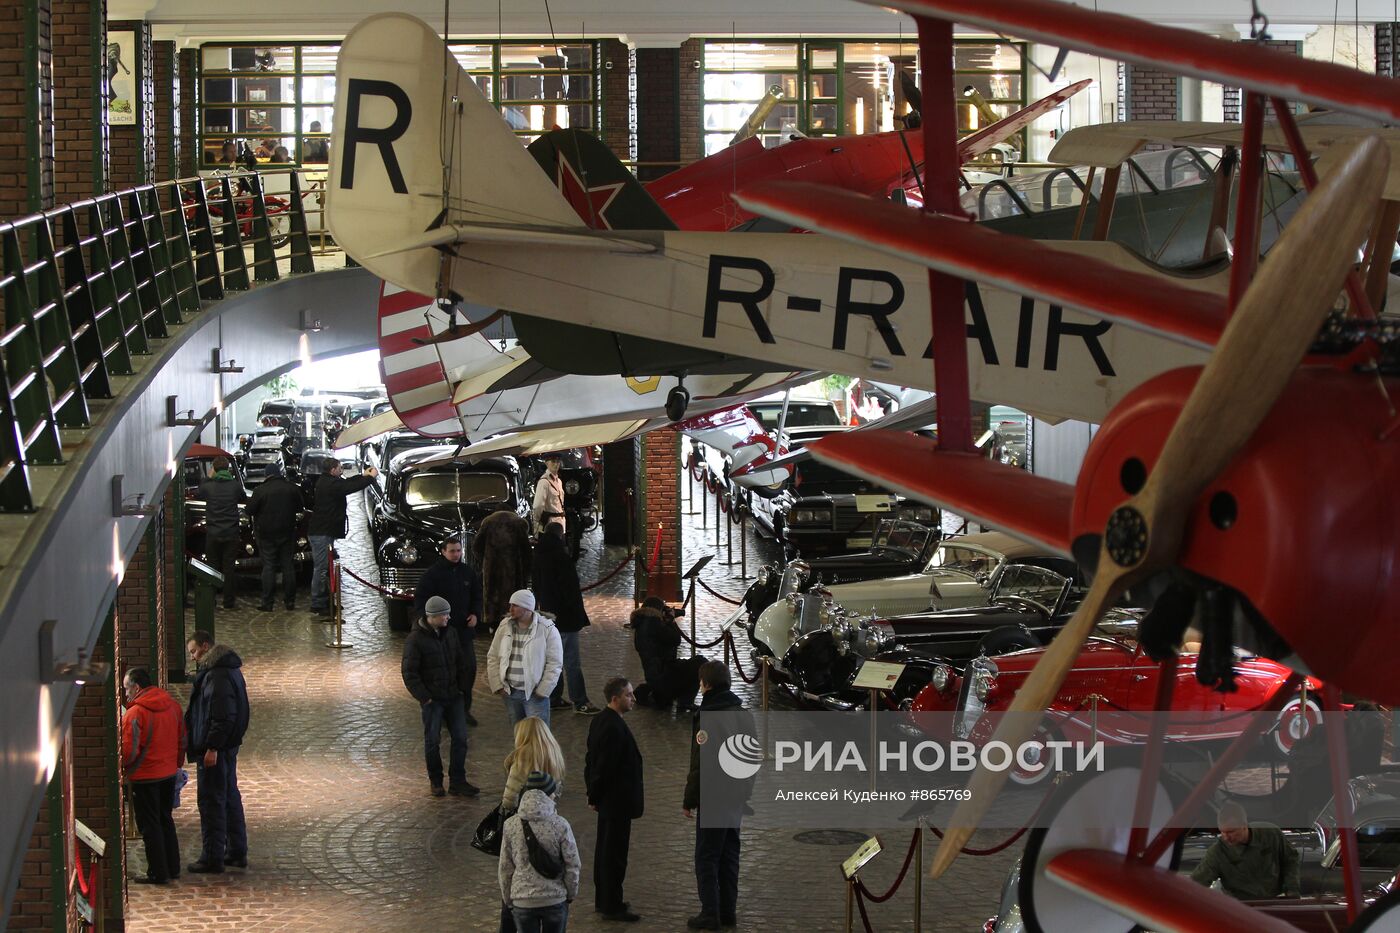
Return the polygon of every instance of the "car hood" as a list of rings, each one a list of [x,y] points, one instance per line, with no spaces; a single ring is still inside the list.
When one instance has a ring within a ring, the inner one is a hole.
[[[819,573],[824,580],[833,580],[845,574],[858,574],[862,579],[876,575],[892,575],[915,567],[916,561],[912,559],[899,559],[887,554],[870,551],[856,553],[812,558],[806,561],[810,568],[813,581]]]
[[[990,592],[970,576],[958,572],[936,571],[932,574],[918,573],[876,578],[826,586],[836,604],[855,611],[864,611],[871,602],[877,603],[888,598],[894,589],[901,595],[911,595],[916,591],[923,595],[929,595],[929,606],[933,610],[952,609],[986,604]],[[936,582],[940,596],[935,600],[930,594],[931,582]]]

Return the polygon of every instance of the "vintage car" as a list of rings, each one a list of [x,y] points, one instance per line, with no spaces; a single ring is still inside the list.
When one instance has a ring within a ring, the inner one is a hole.
[[[814,612],[804,611],[794,627],[790,646],[771,670],[802,701],[830,709],[846,710],[868,705],[868,692],[850,686],[866,660],[905,665],[897,683],[879,696],[882,708],[908,709],[928,684],[955,660],[993,655],[1048,643],[1070,617],[1084,594],[1082,580],[1039,566],[1011,563],[1001,570],[983,605],[890,617],[860,616],[833,603],[817,590],[804,594],[804,609],[811,600],[820,607]]]
[[[1161,667],[1144,653],[1136,635],[1141,612],[1115,609],[1097,624],[1051,703],[1042,730],[1044,736],[1091,741],[1094,735],[1108,747],[1144,745],[1148,734],[1149,718],[1121,712],[1154,710]],[[922,718],[920,714],[956,713],[953,738],[986,741],[1000,712],[1005,710],[1046,649],[1038,647],[1015,651],[994,659],[981,654],[964,665],[952,658],[934,664],[931,678],[908,705],[916,722],[948,722],[947,717]],[[1259,708],[1273,700],[1293,672],[1282,664],[1235,649],[1235,691],[1225,693],[1200,683],[1196,676],[1197,653],[1183,652],[1177,664],[1171,710],[1188,714],[1172,721],[1166,736],[1177,750],[1229,741],[1246,720],[1244,716],[1227,716]],[[1313,697],[1324,685],[1314,678],[1306,678],[1306,691],[1282,703],[1272,742],[1283,753],[1320,719],[1320,708]],[[1014,769],[1012,778],[1028,784],[1046,775],[1043,766],[1024,773]]]
[[[295,454],[296,443],[284,426],[260,426],[250,435],[240,435],[241,456],[240,462],[248,484],[253,485],[260,483],[265,479],[267,466],[271,463],[280,463],[288,476],[294,471],[298,463]]]
[[[383,486],[386,481],[383,475],[388,472],[389,466],[398,455],[406,451],[421,448],[443,446],[444,440],[425,436],[409,430],[401,430],[382,434],[363,443],[359,451],[360,459],[364,466],[375,466],[381,473],[380,485]]]
[[[792,399],[788,401],[784,430],[811,427],[835,427],[843,424],[834,402],[824,399]],[[713,482],[728,490],[731,456],[724,451],[696,441],[692,441],[694,451]],[[776,437],[783,415],[784,402],[781,393],[747,403],[747,407],[759,421],[769,436]],[[755,489],[758,495],[767,495],[767,490]]]
[[[582,535],[598,526],[599,521],[597,492],[599,487],[599,466],[602,461],[601,448],[579,448],[561,452],[560,476],[564,491],[565,523],[571,554],[577,559],[580,552]],[[528,488],[532,501],[534,488],[546,469],[546,459],[541,456],[521,459],[528,478]]]
[[[438,559],[442,541],[453,534],[462,534],[468,555],[475,528],[485,516],[503,509],[528,517],[531,503],[519,465],[513,457],[484,458],[475,462],[445,461],[457,449],[453,444],[410,449],[396,455],[381,476],[384,486],[371,485],[368,490],[373,499],[370,525],[382,586],[409,597],[384,596],[391,629],[406,632],[412,625],[412,595],[427,567]]]
[[[248,487],[235,457],[220,448],[202,444],[194,444],[188,449],[183,462],[185,498],[184,507],[185,545],[187,555],[206,560],[205,535],[205,504],[198,496],[199,485],[213,474],[213,460],[220,456],[228,457],[235,473],[244,484],[246,503]],[[260,573],[262,565],[250,518],[244,513],[240,504],[240,536],[243,551],[234,562],[239,575]],[[306,525],[309,513],[303,512],[298,514],[298,531],[294,546],[294,558],[299,578],[307,578],[311,569],[311,557]]]
[[[806,460],[795,465],[793,475],[772,498],[751,495],[747,500],[754,519],[781,542],[788,556],[841,553],[871,548],[878,520],[893,517],[935,525],[939,523],[939,512],[934,507],[907,499],[879,487],[867,478],[856,476],[814,460]],[[786,434],[788,448],[792,451],[829,434],[848,429],[839,426],[789,429]]]
[[[828,602],[850,611],[877,617],[895,617],[912,613],[988,605],[994,587],[1008,564],[1044,567],[1072,579],[1080,577],[1074,562],[996,531],[938,540],[937,531],[921,524],[898,520],[881,522],[871,550],[855,554],[791,561],[783,572],[779,595],[756,614],[751,612],[750,637],[757,651],[781,661],[790,645],[794,626]],[[823,595],[809,604],[806,591],[819,588]],[[776,573],[767,568],[763,584]],[[756,594],[751,607],[763,601]],[[751,592],[762,593],[757,582]]]

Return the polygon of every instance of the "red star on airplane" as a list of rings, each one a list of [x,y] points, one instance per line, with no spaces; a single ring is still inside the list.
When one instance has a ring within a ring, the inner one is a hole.
[[[606,209],[617,196],[625,182],[620,182],[589,188],[580,177],[572,164],[560,156],[557,161],[556,183],[564,197],[582,219],[597,227],[613,229],[605,214]]]

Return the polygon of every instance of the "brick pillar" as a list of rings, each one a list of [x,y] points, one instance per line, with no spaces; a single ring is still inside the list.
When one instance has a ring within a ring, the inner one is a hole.
[[[52,13],[54,149],[54,196],[56,204],[64,204],[103,193],[108,175],[107,164],[105,49],[105,0],[50,0]]]
[[[0,177],[7,181],[0,189],[0,220],[9,220],[53,206],[53,150],[51,10],[49,0],[25,0],[0,6]]]
[[[1120,65],[1121,85],[1125,93],[1124,114],[1126,120],[1177,120],[1179,112],[1179,82],[1177,76],[1167,72],[1131,64]]]
[[[180,177],[181,139],[181,89],[175,42],[152,42],[151,71],[153,90],[153,127],[152,142],[154,153],[152,180],[161,181]]]
[[[637,147],[639,162],[680,162],[680,150],[679,95],[680,79],[680,48],[639,48],[637,52]],[[673,170],[675,166],[653,166],[639,169],[638,176],[643,181],[654,180]]]
[[[161,594],[162,607],[159,622],[164,661],[160,675],[162,685],[185,681],[186,612],[184,603],[185,581],[184,514],[184,492],[183,471],[179,471],[167,490],[163,508],[164,522]]]
[[[1396,38],[1400,35],[1400,23],[1376,23],[1374,37],[1376,75],[1395,78],[1400,75],[1400,50],[1397,46]]]
[[[64,902],[65,867],[63,860],[63,841],[61,821],[51,819],[51,810],[57,810],[57,793],[62,780],[56,774],[41,805],[37,820],[31,834],[18,884],[11,907],[7,929],[11,931],[34,930],[63,930],[67,928],[63,920],[61,907],[56,911],[54,906]]]
[[[1240,122],[1242,118],[1242,96],[1241,89],[1237,87],[1225,87],[1223,91],[1223,112],[1224,120],[1232,122]],[[1302,55],[1302,43],[1294,40],[1267,40],[1264,44],[1270,48],[1296,55]],[[1380,40],[1379,35],[1380,26],[1378,24],[1376,42],[1379,55]],[[1247,37],[1239,41],[1252,43],[1256,41]]]
[[[600,138],[621,160],[632,159],[632,125],[630,50],[625,44],[615,39],[605,39],[600,42],[600,50],[602,66],[602,122],[600,128]]]
[[[181,91],[178,105],[179,177],[190,177],[196,174],[200,161],[195,131],[196,127],[195,101],[197,97],[196,86],[199,49],[186,49],[178,51],[178,85]]]
[[[109,127],[110,162],[109,189],[117,190],[147,183],[152,179],[155,160],[155,124],[153,58],[150,25],[142,21],[113,21],[108,23],[108,36],[115,32],[134,31],[136,38],[136,62],[127,63],[137,80],[136,121],[133,125],[119,125]]]
[[[656,595],[668,601],[678,601],[682,596],[680,578],[681,549],[679,499],[680,433],[668,427],[649,432],[640,438],[637,489],[637,508],[640,519],[637,540],[643,564],[650,568],[637,570],[635,593],[639,601],[649,595]],[[659,528],[660,532],[660,549],[654,567],[652,561]]]
[[[680,45],[677,104],[679,133],[679,159],[687,164],[701,158],[703,154],[701,127],[702,122],[701,103],[702,75],[704,44],[703,39],[690,39]]]
[[[124,931],[125,884],[126,870],[125,862],[124,823],[121,796],[118,705],[122,672],[118,665],[105,684],[90,684],[81,688],[72,718],[71,741],[74,816],[106,842],[106,855],[102,860],[106,930]],[[115,616],[109,615],[92,660],[110,662],[119,655],[115,648]]]

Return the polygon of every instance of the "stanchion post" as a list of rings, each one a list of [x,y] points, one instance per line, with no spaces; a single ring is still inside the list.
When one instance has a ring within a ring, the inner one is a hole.
[[[770,658],[766,655],[760,655],[759,673],[761,678],[761,702],[763,738],[762,742],[765,760],[771,760],[769,738],[770,682],[769,672]]]
[[[721,521],[724,520],[721,510],[721,491],[717,491],[714,498],[715,506],[715,529],[716,533],[715,550],[717,555],[720,548]]]
[[[874,688],[869,688],[869,701],[871,714],[870,759],[872,763],[877,761],[878,709],[878,690]],[[871,789],[872,793],[876,790],[877,768],[872,765],[870,770],[871,778]]]
[[[853,933],[855,889],[855,878],[846,878],[846,901],[845,924],[845,933]]]
[[[697,650],[696,646],[697,636],[697,605],[695,599],[695,590],[698,575],[691,577],[687,601],[689,605],[690,649],[690,658],[695,657]]]
[[[741,539],[740,548],[741,580],[746,580],[750,578],[747,572],[747,564],[746,551],[748,510],[741,513],[740,527],[741,531],[740,535]]]
[[[343,638],[343,607],[341,598],[342,584],[342,567],[333,547],[331,553],[331,559],[334,563],[334,574],[331,580],[332,592],[332,608],[333,640],[326,643],[327,647],[337,649],[352,648],[353,644],[345,642]]]
[[[737,507],[737,503],[731,494],[730,513],[725,523],[726,531],[726,552],[727,558],[725,562],[726,567],[734,565],[732,541],[732,532],[734,524],[733,517],[733,510]]]
[[[915,852],[914,873],[914,933],[922,933],[922,896],[923,878],[922,874],[923,850],[925,839],[924,827],[925,817],[921,814],[916,821],[916,832],[918,836]]]
[[[707,499],[708,491],[708,486],[705,479],[705,474],[702,468],[702,476],[700,481],[701,501],[700,513],[702,520],[702,530],[706,529],[708,525],[708,503]]]

